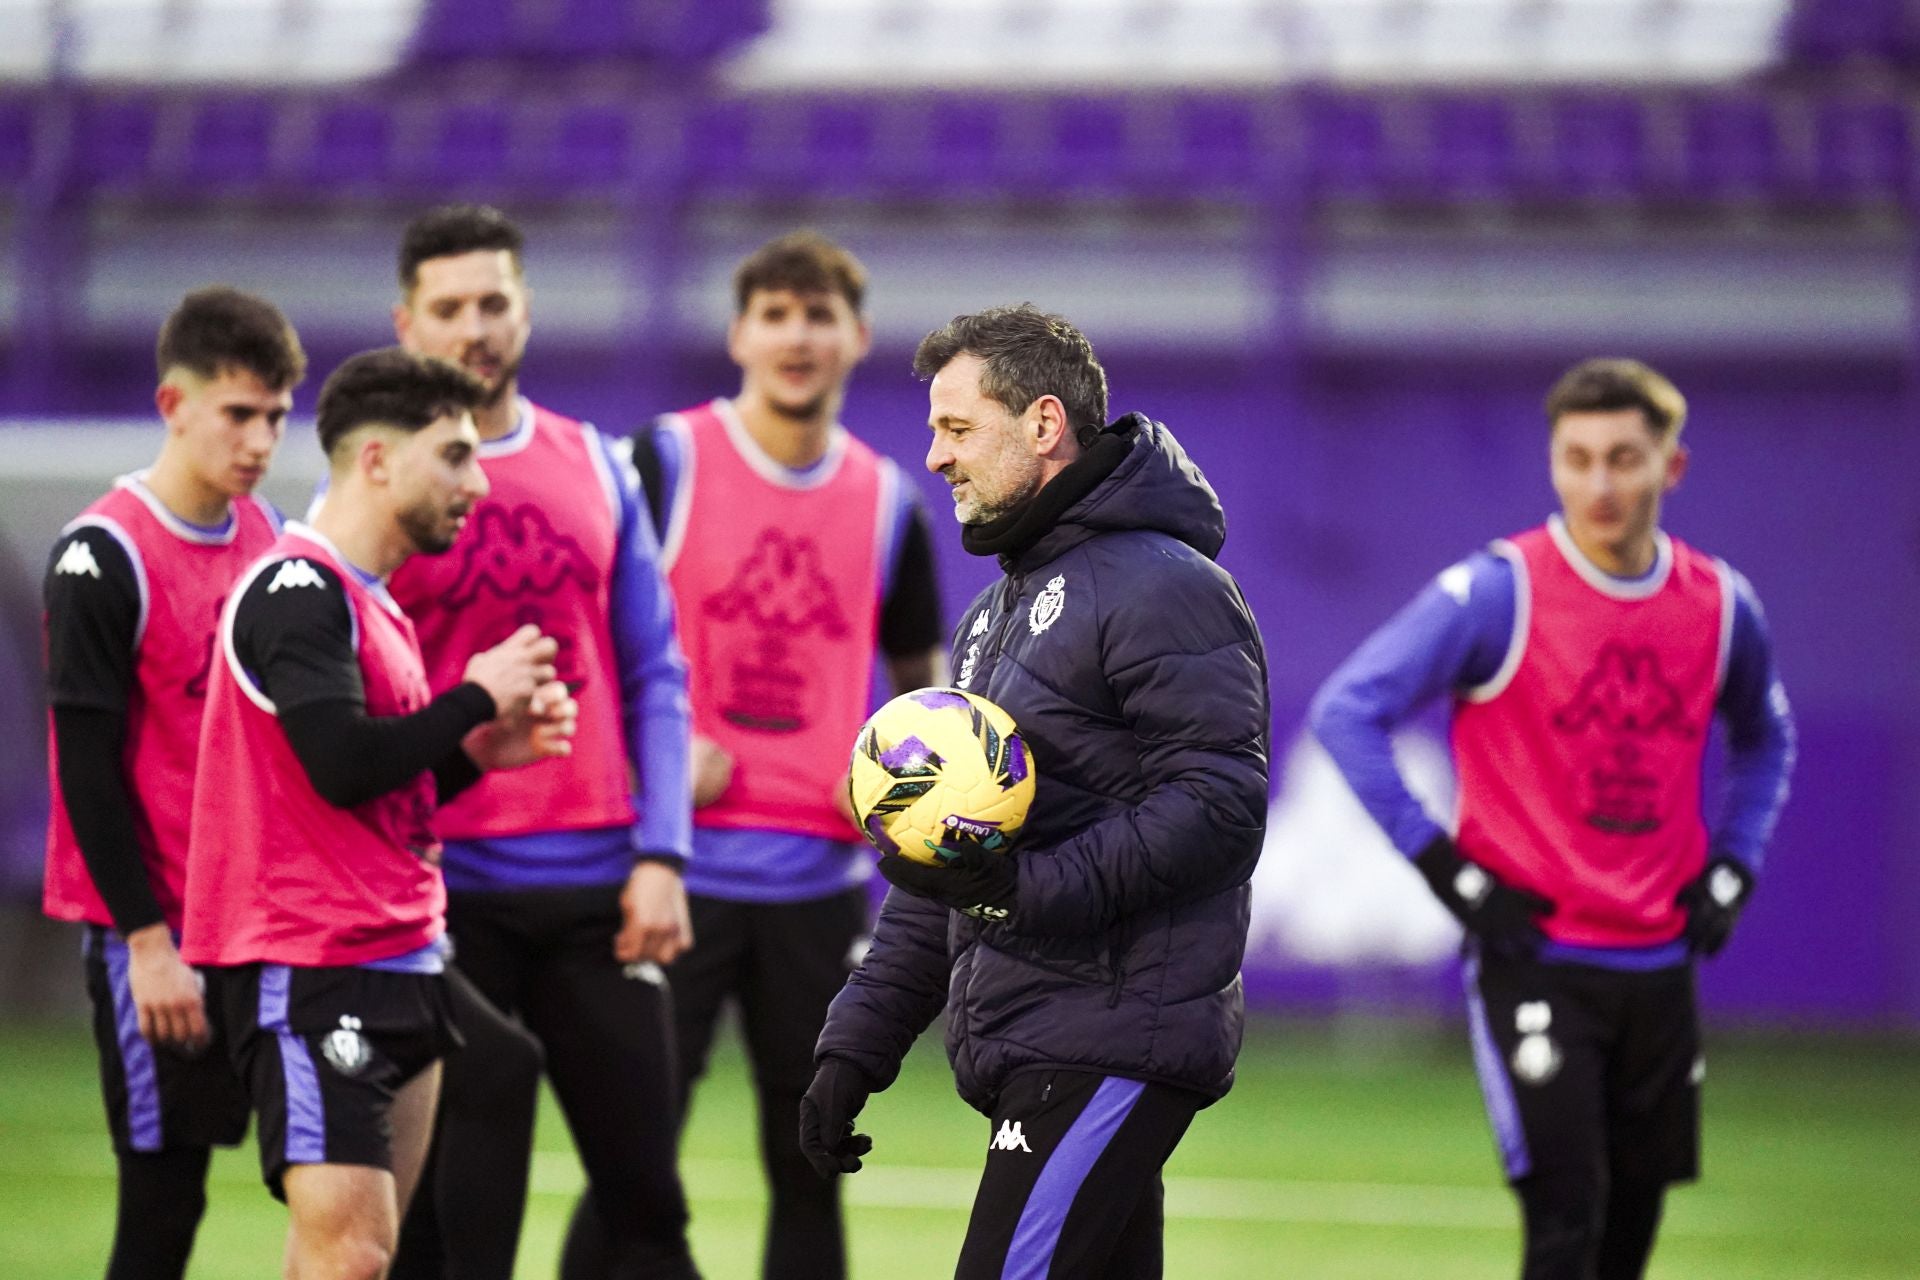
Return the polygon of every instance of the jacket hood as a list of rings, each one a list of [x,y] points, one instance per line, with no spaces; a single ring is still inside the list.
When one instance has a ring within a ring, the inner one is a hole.
[[[1096,534],[1132,530],[1160,532],[1179,540],[1211,560],[1217,557],[1225,542],[1225,513],[1210,484],[1166,426],[1135,412],[1106,427],[1084,461],[1093,462],[1123,440],[1127,446],[1110,472],[1082,497],[1072,503],[1028,548],[1002,557],[1008,570],[1045,563]]]

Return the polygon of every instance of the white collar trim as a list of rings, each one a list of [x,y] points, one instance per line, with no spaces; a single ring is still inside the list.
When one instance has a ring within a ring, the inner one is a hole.
[[[216,529],[203,528],[186,521],[168,508],[146,484],[147,470],[118,477],[114,486],[127,490],[138,498],[170,533],[184,541],[204,545],[227,545],[233,542],[239,526],[238,499],[230,499],[228,517],[223,527]]]
[[[484,460],[512,455],[524,450],[533,441],[535,426],[533,405],[525,396],[518,396],[516,400],[517,415],[514,425],[506,435],[489,440],[481,440],[478,453]]]
[[[1655,560],[1649,572],[1639,578],[1625,579],[1608,574],[1595,565],[1580,551],[1567,530],[1562,515],[1554,514],[1547,520],[1547,529],[1556,547],[1569,565],[1587,584],[1602,594],[1615,599],[1630,601],[1650,598],[1664,587],[1671,573],[1673,562],[1671,540],[1662,530],[1654,530]]]
[[[714,410],[735,449],[753,470],[769,483],[792,490],[812,490],[827,484],[837,475],[848,448],[848,432],[836,423],[829,431],[826,451],[821,458],[804,469],[796,470],[783,465],[768,455],[752,438],[731,399],[719,398],[713,402]]]

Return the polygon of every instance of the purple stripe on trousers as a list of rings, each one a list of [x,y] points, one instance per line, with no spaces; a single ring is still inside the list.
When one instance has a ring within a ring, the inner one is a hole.
[[[1045,1280],[1069,1211],[1090,1170],[1132,1110],[1145,1086],[1142,1081],[1107,1077],[1056,1147],[1033,1187],[1014,1231],[1001,1280]]]
[[[1478,955],[1468,954],[1463,968],[1473,1056],[1487,1111],[1509,1180],[1521,1178],[1531,1171],[1531,1159],[1511,1079],[1491,1031],[1484,1000],[1479,989],[1480,965]]]
[[[151,1046],[140,1032],[137,1008],[131,996],[128,971],[130,958],[126,943],[116,935],[105,934],[105,959],[115,1017],[116,1033],[127,1097],[127,1121],[130,1147],[135,1151],[152,1152],[162,1150],[163,1138],[157,1067]]]
[[[316,1072],[306,1041],[288,1029],[287,1018],[291,970],[285,965],[263,965],[260,970],[259,1027],[276,1033],[281,1058],[285,1096],[286,1126],[283,1155],[288,1164],[316,1164],[325,1162],[324,1109]]]

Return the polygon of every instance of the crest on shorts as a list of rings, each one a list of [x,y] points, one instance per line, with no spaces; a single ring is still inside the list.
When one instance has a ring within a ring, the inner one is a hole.
[[[1548,1033],[1552,1018],[1551,1006],[1545,1001],[1532,1001],[1519,1004],[1515,1012],[1516,1030],[1522,1034],[1510,1060],[1515,1077],[1523,1083],[1533,1085],[1545,1084],[1557,1075],[1564,1061],[1562,1050]]]
[[[361,1020],[350,1015],[340,1017],[340,1028],[326,1035],[321,1046],[323,1055],[336,1071],[347,1076],[355,1076],[369,1064],[372,1058],[371,1047],[360,1033]]]
[[[1064,607],[1064,576],[1057,575],[1049,580],[1030,608],[1029,621],[1031,633],[1036,636],[1042,634],[1060,617]]]

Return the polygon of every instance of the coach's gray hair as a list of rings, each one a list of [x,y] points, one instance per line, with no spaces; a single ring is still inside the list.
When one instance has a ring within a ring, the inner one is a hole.
[[[1018,416],[1041,396],[1050,394],[1060,399],[1077,442],[1086,447],[1106,423],[1108,392],[1106,376],[1087,338],[1065,318],[1042,311],[1029,302],[959,316],[921,340],[912,363],[916,376],[928,380],[962,354],[974,355],[984,363],[979,389],[985,395]]]

